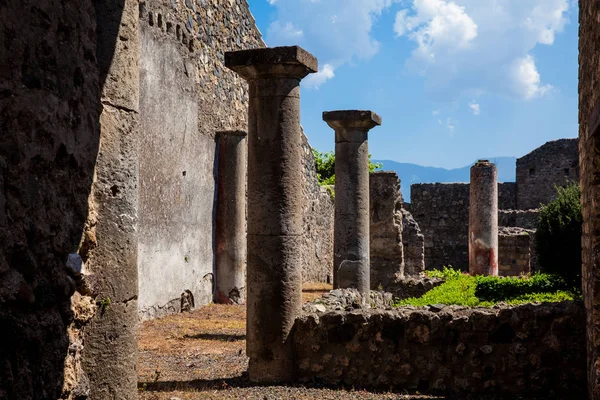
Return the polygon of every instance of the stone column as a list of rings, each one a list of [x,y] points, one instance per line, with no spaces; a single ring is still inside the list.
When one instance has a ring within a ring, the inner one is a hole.
[[[368,294],[370,289],[369,250],[370,233],[369,202],[368,132],[372,128],[381,124],[381,117],[371,111],[349,110],[343,111],[323,112],[323,119],[329,126],[335,130],[336,155],[335,171],[336,175],[335,190],[334,254],[334,288],[357,288],[360,293]]]
[[[215,302],[226,304],[244,304],[246,295],[246,191],[247,133],[243,131],[225,131],[217,133],[217,152],[218,156],[217,177],[216,232],[216,280]]]
[[[471,275],[498,275],[498,194],[497,169],[495,165],[487,160],[480,160],[470,169],[470,196],[469,219],[469,271]]]
[[[302,269],[302,258],[306,256],[301,250],[303,227],[302,165],[303,151],[300,121],[300,82],[306,75],[318,71],[317,59],[301,48],[294,46],[229,52],[225,53],[225,65],[249,82],[248,164],[247,305],[247,354],[249,358],[249,377],[251,381],[260,382],[291,381],[294,377],[294,366],[291,342],[288,337],[295,319],[301,311]]]

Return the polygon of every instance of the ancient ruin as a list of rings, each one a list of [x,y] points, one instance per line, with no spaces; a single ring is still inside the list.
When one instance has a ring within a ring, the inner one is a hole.
[[[126,0],[69,2],[54,0],[7,0],[0,3],[0,355],[0,399],[135,399],[138,395],[138,322],[196,308],[214,301],[247,304],[248,380],[265,383],[291,382],[339,385],[449,395],[547,396],[600,399],[600,313],[597,300],[600,277],[600,150],[600,97],[595,85],[600,79],[600,4],[591,0],[580,0],[579,139],[565,139],[548,143],[517,161],[517,182],[487,184],[487,205],[480,210],[470,198],[470,184],[413,184],[411,205],[403,203],[397,175],[385,172],[368,175],[367,131],[382,121],[372,112],[332,112],[323,116],[336,131],[339,158],[335,196],[317,184],[310,146],[300,126],[300,80],[318,70],[316,58],[298,46],[266,48],[245,0],[209,1]],[[468,268],[469,211],[498,220],[497,273],[517,275],[535,267],[531,246],[538,206],[553,197],[552,184],[565,184],[569,179],[581,181],[583,193],[583,301],[474,308],[452,306],[392,307],[393,300],[429,290],[440,282],[422,279],[423,271],[449,265]],[[332,281],[340,288],[302,306],[302,281]]]
[[[533,239],[540,205],[551,201],[556,192],[554,186],[562,186],[578,178],[578,169],[572,166],[578,163],[578,139],[562,139],[547,143],[517,160],[516,176],[518,182],[499,182],[497,191],[499,236],[498,247],[506,251],[498,254],[499,259],[498,274],[503,275],[517,275],[531,271],[537,268]],[[425,264],[428,269],[438,269],[448,265],[467,271],[469,263],[469,212],[470,183],[411,184],[411,203],[407,207],[417,221],[424,236],[425,244]],[[515,257],[506,252],[507,248]]]
[[[495,165],[487,160],[479,160],[470,170],[471,178],[470,185],[469,230],[468,236],[469,242],[469,272],[474,275],[498,275],[498,194],[497,169]]]
[[[334,259],[333,282],[334,288],[357,288],[360,293],[367,294],[370,289],[369,226],[369,178],[368,155],[368,131],[374,127],[381,124],[381,117],[371,111],[348,110],[340,111],[323,112],[323,119],[329,126],[335,130],[336,178],[335,220],[334,233]]]

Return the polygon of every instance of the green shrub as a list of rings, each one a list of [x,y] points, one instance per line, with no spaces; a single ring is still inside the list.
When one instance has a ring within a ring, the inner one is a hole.
[[[458,277],[462,275],[462,272],[459,270],[455,270],[451,267],[453,266],[448,267],[444,266],[442,270],[431,270],[425,271],[425,273],[428,277],[433,278],[440,278],[445,279]]]
[[[549,293],[556,292],[560,290],[567,290],[571,289],[570,285],[561,277],[557,275],[541,274],[536,274],[530,277],[512,277],[480,276],[476,277],[476,283],[475,296],[484,301],[489,301],[496,302],[519,298],[523,296],[530,295],[536,293]]]
[[[557,187],[557,196],[555,200],[543,206],[540,211],[535,241],[535,245],[541,272],[560,274],[568,283],[581,288],[581,247],[582,225],[583,221],[581,203],[580,204],[581,191],[578,183],[572,183],[564,187]]]
[[[400,306],[410,305],[413,306],[423,306],[435,304],[455,305],[459,305],[472,307],[482,305],[493,305],[489,303],[482,304],[479,299],[475,296],[476,278],[469,275],[464,275],[458,271],[458,275],[451,276],[441,285],[436,287],[418,298],[411,298],[399,301],[395,305]]]
[[[312,149],[315,160],[315,164],[318,182],[322,186],[335,184],[335,154],[331,151],[323,153],[315,149]],[[382,169],[383,163],[371,163],[371,156],[369,153],[369,171],[373,172],[378,169]]]
[[[423,306],[437,304],[466,306],[470,307],[479,306],[489,307],[499,302],[504,302],[512,305],[535,302],[556,302],[578,298],[578,295],[569,290],[571,286],[558,275],[538,274],[528,277],[517,277],[511,278],[497,277],[471,276],[449,267],[442,270],[426,271],[427,276],[446,279],[443,284],[436,287],[418,298],[411,298],[397,301],[395,306]]]

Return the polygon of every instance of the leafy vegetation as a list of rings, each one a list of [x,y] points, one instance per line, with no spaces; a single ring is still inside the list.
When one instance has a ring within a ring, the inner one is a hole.
[[[557,196],[555,200],[543,206],[540,211],[535,242],[535,246],[541,271],[560,275],[570,284],[581,287],[581,267],[582,261],[581,254],[582,250],[581,246],[582,226],[583,222],[582,209],[580,201],[581,191],[579,184],[574,182],[564,187],[557,187]]]
[[[541,273],[538,273],[531,276],[523,278],[519,277],[513,277],[479,276],[476,278],[477,284],[475,295],[482,300],[495,302],[518,298],[529,295],[543,293],[554,293],[558,291],[573,291],[569,284],[560,276]]]
[[[540,274],[524,277],[511,277],[471,276],[460,271],[445,267],[442,271],[427,271],[426,274],[431,277],[445,279],[444,283],[418,298],[411,298],[398,301],[395,306],[423,306],[435,304],[458,305],[471,307],[478,306],[489,307],[501,301],[513,305],[534,302],[555,302],[576,299],[579,295],[576,291],[570,290],[571,286],[561,277],[556,275]]]
[[[335,154],[331,151],[323,153],[313,148],[313,154],[315,158],[315,163],[318,181],[321,186],[330,185],[335,185]],[[381,163],[371,163],[371,156],[369,153],[369,171],[372,172],[382,168],[383,164]]]

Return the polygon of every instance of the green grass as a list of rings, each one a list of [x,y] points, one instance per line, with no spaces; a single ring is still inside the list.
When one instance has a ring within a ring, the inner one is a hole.
[[[472,307],[478,306],[489,307],[501,301],[513,305],[536,302],[556,302],[568,300],[573,300],[578,297],[577,293],[566,289],[564,282],[552,275],[535,275],[528,277],[511,278],[471,276],[449,268],[445,268],[441,271],[428,271],[427,275],[431,277],[444,278],[446,282],[417,298],[410,298],[396,302],[395,306],[423,306],[436,304],[453,305]],[[485,293],[485,296],[477,297],[481,293]]]

